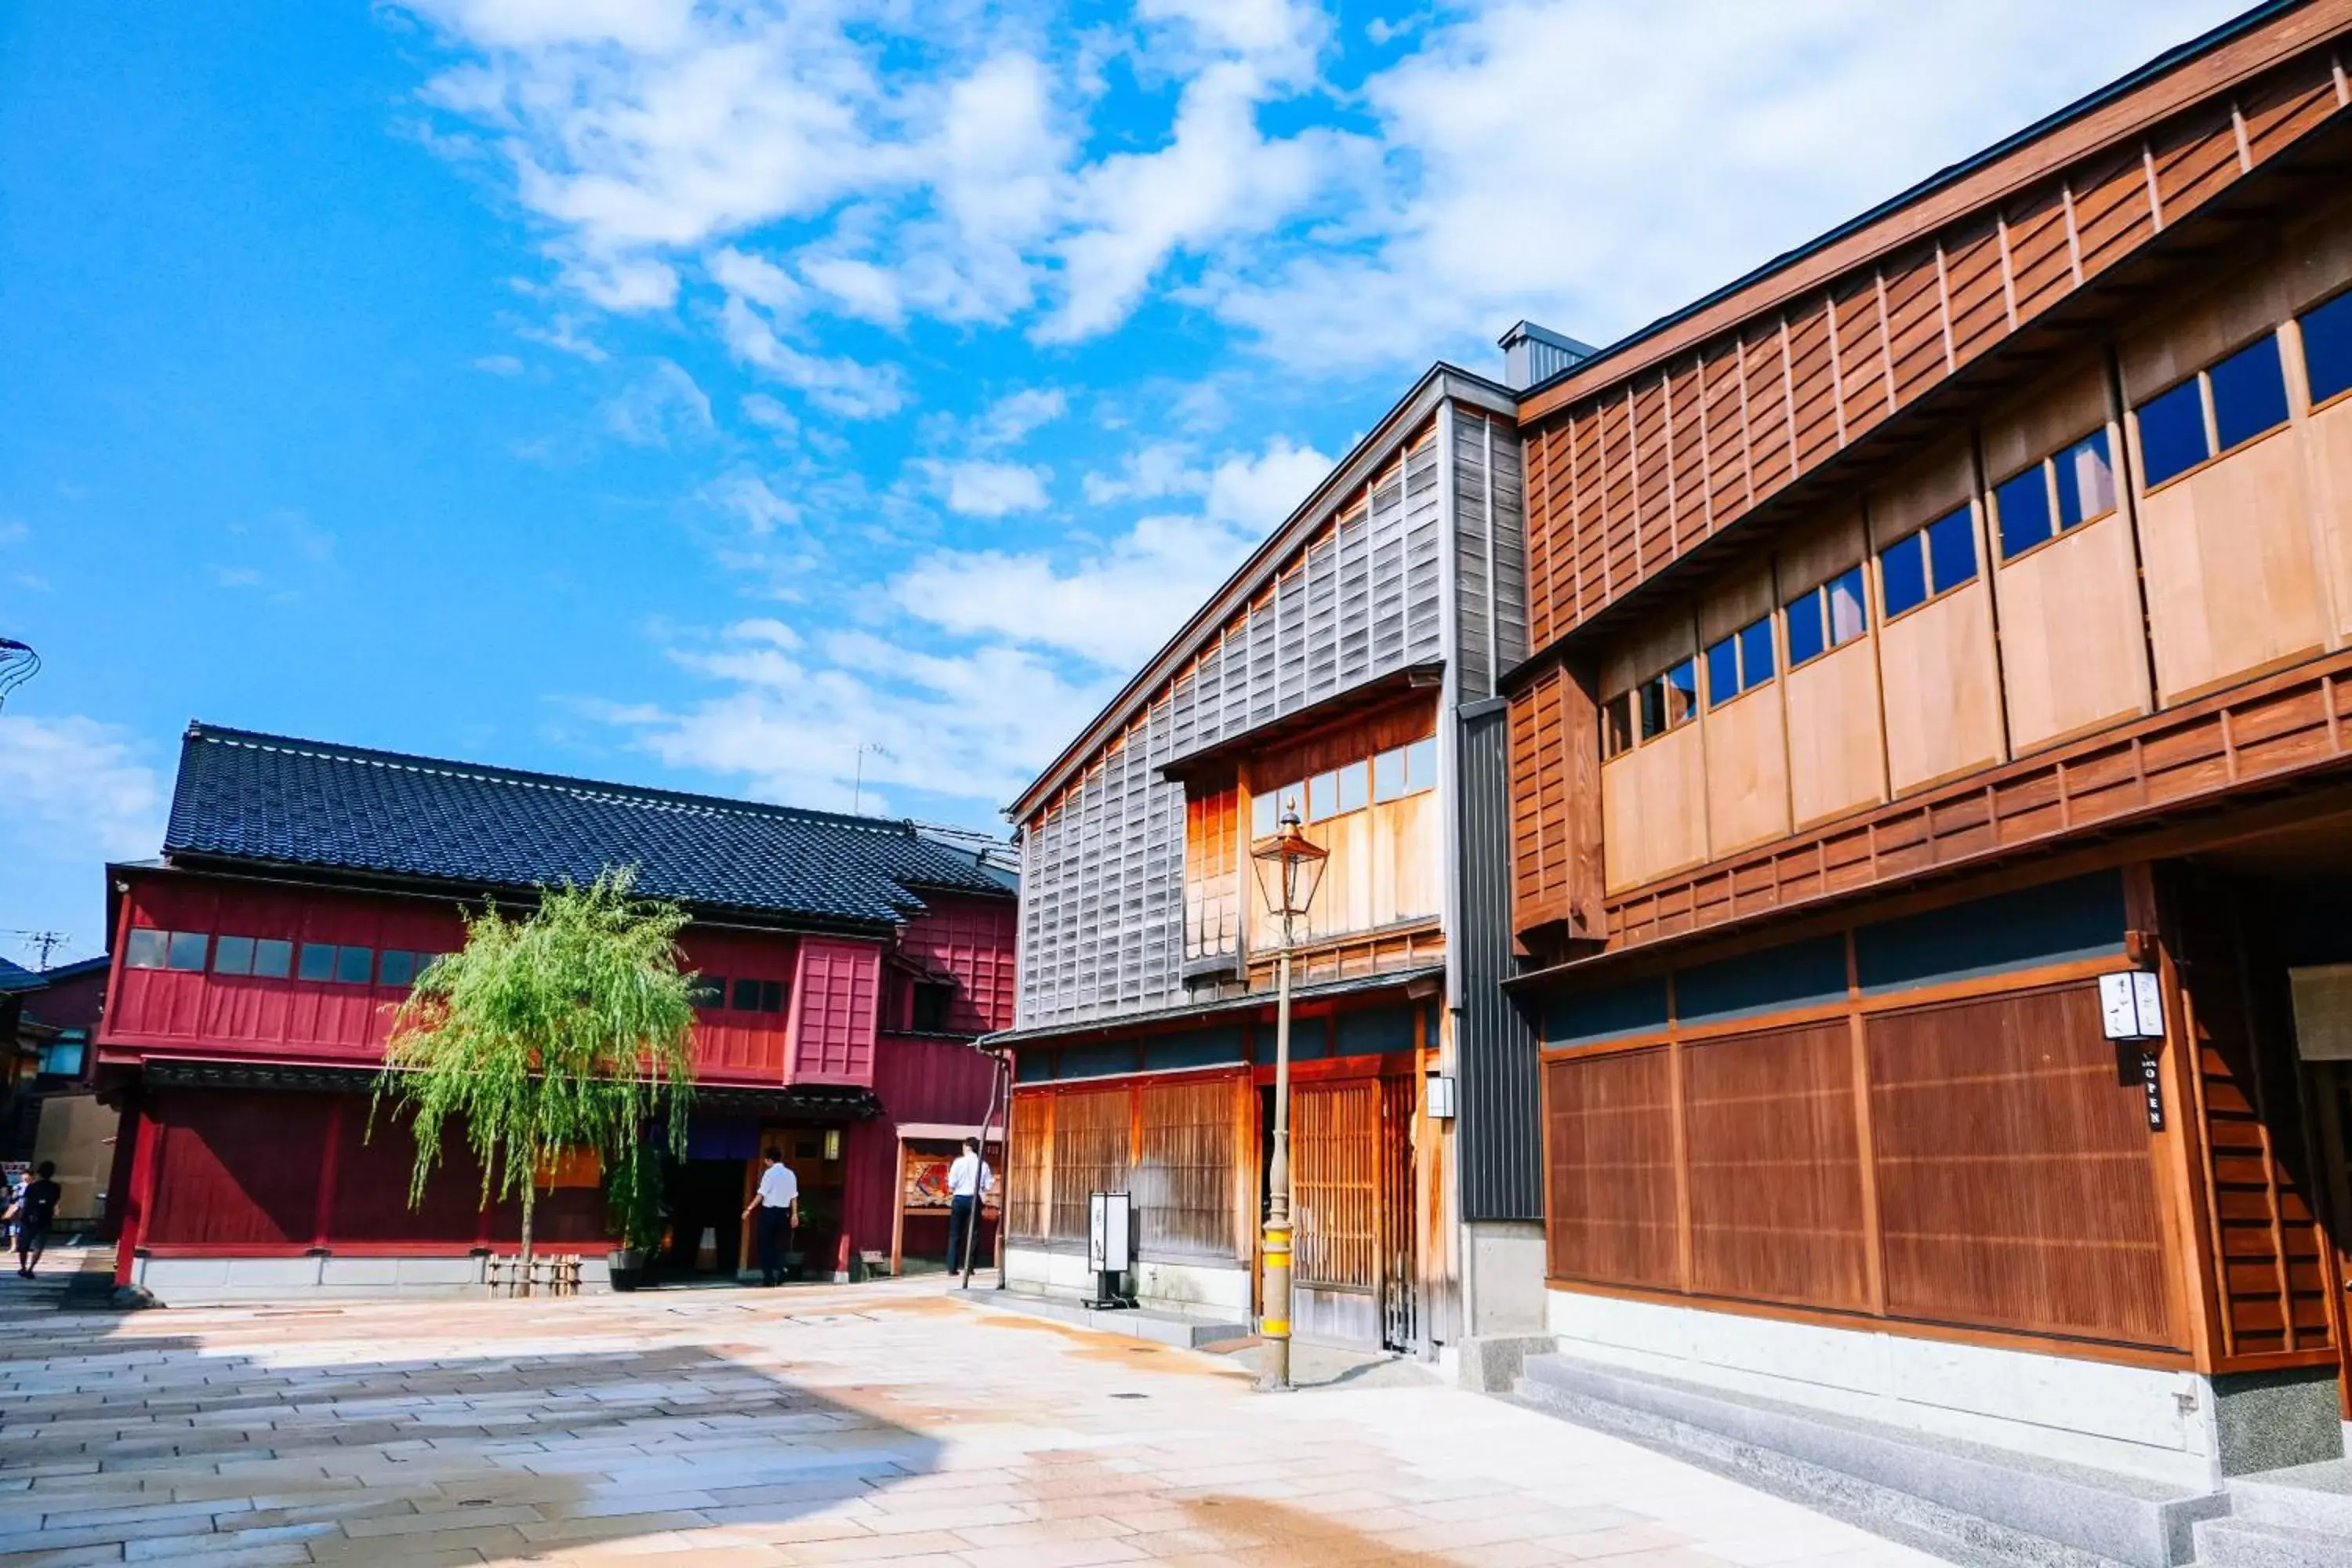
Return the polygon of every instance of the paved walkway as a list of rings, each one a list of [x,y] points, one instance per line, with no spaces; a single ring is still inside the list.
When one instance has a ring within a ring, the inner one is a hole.
[[[1258,1395],[1234,1361],[1099,1336],[948,1300],[938,1279],[774,1291],[652,1293],[554,1302],[381,1303],[89,1315],[41,1311],[13,1279],[0,1284],[0,1563],[413,1563],[691,1558],[695,1563],[960,1564],[971,1568],[1076,1568],[1108,1563],[1232,1565],[1605,1563],[1606,1568],[1706,1568],[1715,1564],[1926,1565],[1934,1560],[1620,1441],[1431,1383]]]

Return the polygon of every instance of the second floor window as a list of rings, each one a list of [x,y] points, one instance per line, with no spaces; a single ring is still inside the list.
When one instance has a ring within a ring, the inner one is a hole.
[[[1885,547],[1879,553],[1882,599],[1885,615],[1889,620],[1976,577],[1978,567],[1971,509],[1965,505]]]
[[[2340,294],[2308,311],[2299,319],[2310,400],[2314,406],[2352,391],[2352,292]]]
[[[1996,527],[2002,558],[2012,558],[2053,537],[2113,511],[2116,500],[2105,431],[2097,431],[1995,487],[1993,497]]]
[[[130,932],[124,960],[127,968],[201,972],[205,968],[210,939],[206,933],[136,929]]]
[[[1863,569],[1858,565],[1790,601],[1784,608],[1788,664],[1792,669],[1830,650],[1860,637],[1868,626]]]
[[[305,942],[300,946],[297,978],[303,981],[365,985],[371,983],[374,973],[374,950],[365,946]]]
[[[280,979],[289,976],[293,942],[285,940],[225,935],[215,941],[213,967],[215,973]]]
[[[1709,647],[1706,653],[1709,708],[1719,707],[1740,694],[1771,680],[1776,669],[1771,617],[1767,615]]]
[[[780,981],[738,978],[731,983],[731,1005],[734,1011],[779,1014],[784,1011],[785,986]]]
[[[948,1033],[955,992],[951,984],[935,982],[916,982],[911,987],[909,1026],[914,1033]]]
[[[1697,660],[1686,658],[1632,689],[1605,701],[1601,712],[1603,760],[1631,750],[1634,746],[1679,728],[1697,716]]]
[[[1437,748],[1433,735],[1275,789],[1253,794],[1251,804],[1251,837],[1258,840],[1278,835],[1282,812],[1296,808],[1303,822],[1318,822],[1430,790],[1436,786]]]
[[[2140,405],[2133,412],[2139,437],[2143,484],[2154,488],[2286,423],[2289,416],[2284,373],[2275,333],[2264,337]]]

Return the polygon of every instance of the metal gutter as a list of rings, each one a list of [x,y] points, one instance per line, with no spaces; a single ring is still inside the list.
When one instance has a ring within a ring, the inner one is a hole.
[[[980,1037],[973,1045],[984,1050],[1117,1034],[1135,1027],[1195,1021],[1274,1007],[1276,998],[1270,990],[1213,1002],[1005,1031]],[[1326,999],[1404,987],[1419,981],[1442,978],[1445,972],[1444,964],[1430,964],[1292,989],[1293,1006]]]

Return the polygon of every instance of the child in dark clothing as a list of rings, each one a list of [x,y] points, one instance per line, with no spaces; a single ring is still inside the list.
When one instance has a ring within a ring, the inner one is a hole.
[[[45,1249],[47,1232],[53,1222],[62,1191],[55,1179],[55,1162],[42,1162],[37,1169],[36,1180],[29,1184],[11,1207],[7,1217],[14,1222],[16,1230],[17,1272],[21,1278],[31,1279]]]

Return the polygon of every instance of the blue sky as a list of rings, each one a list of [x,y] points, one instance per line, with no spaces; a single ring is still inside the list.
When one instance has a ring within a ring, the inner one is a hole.
[[[0,632],[37,645],[47,668],[0,712],[0,955],[25,958],[17,930],[62,930],[69,956],[102,947],[100,862],[156,851],[179,732],[191,719],[421,752],[845,809],[862,766],[865,808],[1001,829],[1000,806],[1433,358],[1495,371],[1494,336],[1521,315],[1599,343],[1622,333],[2231,14],[2193,0],[1626,5],[1597,0],[1471,6],[1172,0],[1088,6],[461,0],[374,5],[219,3],[194,7],[0,6]]]

